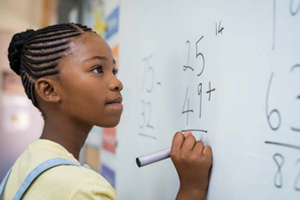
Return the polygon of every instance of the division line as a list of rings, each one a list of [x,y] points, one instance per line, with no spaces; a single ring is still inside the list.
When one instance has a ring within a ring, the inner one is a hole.
[[[282,146],[286,147],[300,150],[300,146],[298,146],[290,144],[275,142],[269,141],[265,141],[266,144],[270,144],[275,145]]]
[[[207,130],[197,129],[184,129],[186,130],[181,130],[181,132],[194,131],[207,133],[208,131]]]
[[[139,133],[140,136],[147,137],[153,139],[157,140],[156,139],[156,137],[142,133]]]

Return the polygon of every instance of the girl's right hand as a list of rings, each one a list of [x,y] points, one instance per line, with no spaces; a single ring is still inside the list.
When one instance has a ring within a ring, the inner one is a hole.
[[[207,190],[209,179],[210,171],[212,164],[212,152],[210,146],[204,146],[203,141],[197,141],[190,131],[184,133],[183,135],[180,131],[176,133],[173,139],[171,150],[171,158],[177,171],[180,181],[180,187],[177,196],[176,200],[187,199],[192,200],[194,199],[201,200],[205,198]]]

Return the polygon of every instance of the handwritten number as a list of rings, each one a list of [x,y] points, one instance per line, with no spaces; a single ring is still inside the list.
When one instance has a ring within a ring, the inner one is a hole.
[[[195,70],[189,65],[190,53],[190,41],[188,40],[187,39],[186,43],[188,46],[188,54],[187,61],[187,65],[185,65],[184,64],[183,69],[185,72],[188,68],[189,69],[193,71]]]
[[[188,94],[188,87],[186,90],[186,94],[184,103],[183,107],[182,114],[187,114],[187,118],[186,125],[188,125],[189,116],[189,112],[193,112],[193,110],[190,110],[189,107],[189,99],[187,98]],[[185,107],[187,106],[187,108],[185,111]]]
[[[268,110],[269,96],[271,88],[272,81],[274,74],[273,72],[270,77],[269,81],[266,99],[266,112],[268,123],[271,129],[275,131],[279,129],[281,125],[281,116],[280,112],[276,109],[271,110],[270,113]],[[282,168],[284,164],[284,158],[281,154],[278,153],[274,154],[273,159],[276,163],[277,169],[274,179],[274,185],[278,188],[284,187],[283,186],[283,179]],[[276,41],[276,0],[273,0],[273,28],[272,47],[273,51],[275,49]],[[289,10],[291,15],[294,16],[298,15],[300,11],[300,0],[290,0]],[[295,191],[300,191],[300,171],[299,171],[294,181],[294,187]],[[300,132],[300,128],[299,127],[295,128],[294,126],[290,126],[292,131]],[[296,68],[300,68],[300,64],[295,64],[291,69],[292,73]],[[275,118],[273,117],[277,117],[278,121],[274,122],[271,122],[271,118]],[[298,93],[296,96],[296,100],[300,100],[300,96]],[[299,166],[300,160],[300,159],[298,159],[297,163]],[[217,30],[217,23],[216,25],[216,32]]]
[[[147,67],[145,63],[144,72],[144,73],[142,85],[142,93],[144,90],[146,79]],[[144,59],[143,58],[143,60],[144,60]]]
[[[204,55],[200,52],[198,52],[198,43],[202,40],[204,36],[200,36],[202,37],[196,42],[196,58],[198,58],[198,56],[201,56],[203,63],[202,61],[203,65],[202,63],[202,68],[199,74],[197,74],[197,76],[201,76],[202,72],[203,73],[205,66],[205,60]]]
[[[197,41],[195,45],[196,45],[196,59],[200,56],[202,60],[202,66],[199,74],[196,75],[199,76],[203,73],[203,72],[205,68],[205,59],[203,53],[199,52],[198,49],[198,43],[202,40],[204,36],[200,36],[202,37]],[[186,71],[188,69],[192,70],[193,71],[194,71],[194,67],[193,69],[189,64],[190,56],[190,42],[191,41],[187,40],[186,43],[188,46],[188,51],[187,64],[185,65],[183,65],[183,70]]]
[[[148,114],[149,112],[148,117],[147,125],[145,125],[149,128],[153,129],[154,128],[153,125],[150,125],[151,117],[151,108],[152,110],[151,103],[149,102],[147,104],[149,109],[148,112],[149,110]]]
[[[148,116],[146,127],[149,128],[153,129],[154,128],[152,124],[151,126],[151,111],[152,107],[150,102],[147,102],[147,105],[146,103],[143,99],[141,102],[143,106],[142,112],[141,114],[143,118],[143,123],[139,126],[142,130],[145,126],[146,120],[146,113],[148,113],[147,118]],[[148,106],[148,110],[147,108]]]
[[[277,188],[281,188],[283,185],[283,181],[281,169],[284,163],[284,158],[281,154],[277,153],[273,156],[273,158],[278,168],[274,178],[274,184]]]
[[[221,26],[221,20],[218,25],[218,23],[215,23],[216,27],[216,34],[217,36],[220,32],[222,34],[224,29],[225,28]]]
[[[272,73],[270,78],[268,88],[266,100],[266,112],[268,123],[271,129],[274,130],[274,131],[279,129],[281,125],[281,116],[278,110],[277,109],[273,109],[269,114],[268,107],[268,105],[270,89],[274,73]],[[278,123],[274,125],[272,124],[270,118],[271,120],[272,115],[275,115],[273,114],[277,115],[278,119]]]
[[[295,64],[297,65],[294,65],[291,69],[292,73],[296,68],[300,68],[300,64]],[[292,126],[291,125],[291,130],[296,132],[300,132],[300,128],[296,128]],[[300,100],[300,95],[295,98],[298,100]]]
[[[146,83],[146,90],[149,93],[153,91],[155,79],[155,72],[153,67],[151,66],[150,65],[150,60],[152,57],[152,55],[149,56],[142,59],[142,62],[143,60],[145,65],[144,69],[144,73],[142,87],[142,92],[144,91],[145,85]],[[152,78],[150,82],[147,77],[149,77],[149,75],[151,72]],[[148,85],[147,84],[148,83],[150,83],[150,86]]]
[[[295,180],[294,184],[294,188],[296,191],[300,191],[300,170]],[[300,163],[300,159],[296,162]]]
[[[139,126],[142,130],[144,127],[146,118],[145,120],[145,102],[143,99],[141,102],[143,105],[142,113],[141,114],[143,119],[143,123]]]
[[[151,87],[147,87],[147,91],[148,93],[152,92],[154,85],[155,76],[153,67],[151,66],[149,67],[148,68],[148,73],[150,73],[151,71],[152,76]]]
[[[198,88],[198,94],[200,98],[200,102],[199,113],[199,118],[201,118],[201,114],[202,110],[201,112],[202,108],[202,83],[199,83]]]
[[[155,80],[155,71],[153,66],[151,66],[150,61],[150,60],[153,56],[154,55],[150,55],[146,57],[142,59],[142,60],[144,64],[144,73],[142,87],[142,92],[146,91],[144,92],[150,93],[154,90]],[[154,127],[151,123],[151,120],[152,106],[150,101],[141,100],[142,108],[141,116],[142,116],[141,122],[143,123],[139,124],[139,128],[142,129],[147,128],[154,129]],[[140,133],[140,135],[146,136],[150,136],[148,135],[143,133]],[[151,136],[149,137],[154,139],[156,138]],[[160,82],[156,82],[159,84],[160,84]]]
[[[292,16],[293,16],[297,15],[300,10],[300,1],[299,1],[297,6],[295,10],[294,9],[294,0],[291,0],[290,3],[290,12]]]

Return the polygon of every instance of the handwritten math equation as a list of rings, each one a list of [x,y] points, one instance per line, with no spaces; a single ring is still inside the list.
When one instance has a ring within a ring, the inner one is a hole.
[[[143,58],[142,61],[144,65],[144,69],[142,85],[141,90],[142,93],[148,95],[143,95],[143,97],[140,101],[141,106],[141,110],[140,113],[141,119],[139,123],[139,136],[148,137],[146,138],[155,139],[157,137],[152,134],[155,128],[155,124],[153,124],[153,112],[152,114],[153,106],[152,99],[156,97],[155,96],[154,91],[156,87],[161,85],[161,82],[157,81],[156,78],[155,73],[155,69],[152,65],[153,54]]]
[[[289,129],[288,132],[292,134],[299,133],[300,135],[300,125],[294,124],[285,119],[282,111],[278,108],[270,108],[269,104],[271,100],[272,101],[276,101],[276,99],[270,99],[270,93],[277,88],[272,88],[273,81],[276,81],[276,77],[281,75],[274,72],[272,72],[270,76],[267,88],[266,101],[265,105],[266,109],[266,117],[268,125],[271,130],[277,134],[287,134],[287,130],[283,131],[286,133],[282,133],[281,130],[282,124],[288,124]],[[273,183],[276,188],[283,188],[285,184],[285,178],[287,175],[282,172],[286,160],[285,158],[286,156],[279,152],[275,152],[272,158],[274,161],[276,167],[275,172]],[[272,50],[276,50],[276,32],[277,0],[273,0],[273,25]],[[289,8],[290,18],[292,19],[293,17],[300,16],[300,1],[290,0],[289,3]],[[265,141],[265,144],[278,146],[296,150],[300,150],[299,142],[293,141],[297,143],[294,144],[283,143],[279,141]],[[287,66],[286,69],[290,71],[291,76],[296,73],[300,74],[300,59],[298,64],[297,62],[292,66]],[[293,184],[294,190],[300,192],[300,170],[295,175],[294,180],[292,180]],[[294,100],[300,103],[300,88],[299,91],[295,91]],[[295,168],[300,169],[300,155],[299,159],[295,161]]]
[[[204,95],[207,95],[206,101],[211,101],[213,94],[216,90],[212,82],[204,83],[200,81],[200,77],[205,71],[206,66],[205,59],[206,59],[205,54],[201,49],[201,42],[205,40],[205,36],[201,35],[197,41],[193,41],[187,40],[185,43],[185,47],[183,47],[187,49],[186,59],[186,63],[183,63],[182,68],[183,73],[190,71],[194,72],[195,77],[198,81],[197,90],[195,91],[199,98],[198,105],[190,105],[190,96],[189,86],[186,87],[184,102],[182,102],[182,108],[180,113],[185,116],[185,125],[188,126],[189,124],[189,119],[191,114],[196,114],[197,118],[202,118],[202,107]],[[158,139],[153,134],[155,128],[155,124],[153,124],[153,100],[155,97],[155,93],[154,95],[155,88],[160,86],[161,82],[156,80],[155,69],[152,63],[153,58],[153,54],[142,58],[143,68],[144,66],[143,78],[141,87],[142,97],[140,101],[141,108],[140,110],[139,131],[138,135],[151,139]],[[215,23],[215,35],[218,36],[223,34],[224,28],[221,23],[221,21]],[[205,133],[209,132],[205,129],[201,129],[196,127],[197,128],[192,128],[182,129],[181,132],[192,131]],[[200,60],[201,64],[199,65],[190,65],[192,59]]]
[[[211,101],[213,93],[216,92],[216,88],[213,85],[211,81],[205,83],[201,81],[201,77],[205,71],[206,67],[206,58],[205,54],[201,49],[201,43],[206,39],[204,35],[201,35],[198,40],[194,42],[189,40],[185,42],[187,49],[187,59],[185,64],[184,62],[182,70],[184,74],[189,71],[194,72],[194,77],[196,78],[198,83],[196,91],[191,91],[198,95],[198,105],[190,106],[190,100],[189,96],[191,92],[188,85],[186,88],[184,101],[181,114],[186,116],[186,126],[189,126],[190,115],[194,113],[193,117],[197,116],[200,120],[202,117],[202,111],[204,94],[207,95],[207,103]],[[221,21],[215,23],[215,35],[217,36],[223,34],[224,28],[221,23]],[[205,129],[203,129],[196,127],[191,128],[183,129],[182,128],[181,132],[191,131],[195,131],[205,133],[209,132]],[[191,59],[199,60],[201,64],[195,64],[193,67],[190,63]],[[192,49],[195,53],[190,53]]]

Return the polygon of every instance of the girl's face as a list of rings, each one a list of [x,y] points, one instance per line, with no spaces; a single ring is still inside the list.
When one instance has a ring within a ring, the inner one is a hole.
[[[59,77],[60,81],[60,85],[58,91],[61,96],[61,112],[69,117],[76,122],[91,125],[95,125],[103,127],[115,127],[119,122],[122,111],[123,111],[121,91],[123,87],[122,83],[115,76],[116,73],[115,64],[110,47],[100,36],[94,33],[85,33],[70,43],[70,50],[67,56],[64,57],[59,64],[60,69],[60,73]]]

